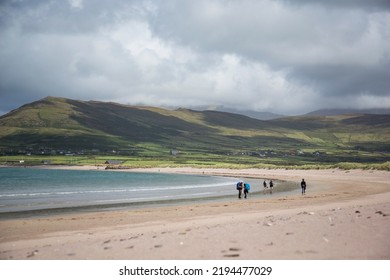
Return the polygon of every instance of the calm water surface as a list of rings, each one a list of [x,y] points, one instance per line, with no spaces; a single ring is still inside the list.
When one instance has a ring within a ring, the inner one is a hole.
[[[50,208],[57,208],[81,206],[125,203],[198,198],[214,196],[232,195],[232,187],[238,179],[230,178],[174,174],[118,172],[114,171],[94,171],[37,169],[29,168],[0,168],[0,212],[23,211]]]
[[[64,170],[21,168],[0,168],[0,214],[16,212],[47,211],[71,209],[82,209],[124,207],[139,205],[150,205],[185,202],[206,199],[236,198],[237,193],[235,185],[239,179],[235,178],[176,174],[154,173],[142,173],[90,170]],[[260,185],[260,181],[251,180],[252,193],[262,190],[256,184]],[[281,192],[291,189],[284,183],[274,190]]]

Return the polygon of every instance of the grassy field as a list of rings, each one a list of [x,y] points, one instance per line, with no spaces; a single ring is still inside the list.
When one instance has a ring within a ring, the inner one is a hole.
[[[123,168],[182,167],[213,168],[226,168],[231,169],[254,168],[261,168],[272,169],[276,168],[293,169],[326,169],[330,168],[351,169],[373,169],[390,171],[390,161],[374,163],[345,162],[333,163],[308,161],[297,158],[292,158],[288,159],[284,158],[260,159],[250,156],[243,155],[230,157],[214,155],[197,155],[193,156],[178,156],[166,158],[160,157],[131,157],[114,155],[110,156],[88,156],[84,155],[62,156],[49,156],[45,155],[39,156],[0,156],[0,164],[12,166],[58,165],[81,166],[89,165],[104,168],[110,165],[105,162],[111,160],[121,161],[122,164],[110,166],[113,168]]]

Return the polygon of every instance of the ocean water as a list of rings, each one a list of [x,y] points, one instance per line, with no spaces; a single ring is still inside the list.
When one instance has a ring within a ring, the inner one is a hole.
[[[12,216],[21,216],[43,214],[60,213],[68,211],[74,211],[137,207],[185,203],[196,201],[225,199],[232,200],[237,199],[236,183],[243,178],[236,178],[194,175],[155,173],[141,173],[100,170],[66,170],[23,168],[0,168],[0,218],[6,218]],[[275,180],[274,195],[282,195],[296,188],[295,184]],[[245,180],[251,184],[250,196],[262,195],[262,180]]]
[[[198,199],[222,197],[237,194],[234,187],[238,179],[221,177],[156,173],[141,173],[94,170],[64,170],[21,168],[0,168],[0,214],[2,213],[50,210],[85,208],[85,209],[97,207],[103,208],[164,203]]]

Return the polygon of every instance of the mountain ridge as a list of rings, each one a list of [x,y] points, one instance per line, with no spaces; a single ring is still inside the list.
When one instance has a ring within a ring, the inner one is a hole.
[[[322,109],[313,111],[303,115],[308,116],[332,116],[337,115],[356,114],[361,114],[382,115],[389,115],[390,113],[390,108],[382,108],[362,109],[356,109],[341,108],[337,109]]]
[[[193,155],[197,154],[220,155],[238,154],[253,155],[259,159],[267,154],[290,155],[327,154],[339,158],[357,157],[363,150],[378,156],[365,155],[372,160],[382,160],[389,157],[390,147],[390,115],[380,115],[358,114],[323,116],[310,115],[286,117],[269,120],[261,120],[238,114],[211,110],[199,111],[183,108],[173,110],[156,107],[126,105],[112,102],[86,101],[52,97],[46,98],[24,105],[0,117],[0,151],[4,154],[35,152],[40,151],[56,153],[62,151],[105,152],[115,150],[129,155],[142,156],[164,156],[173,150],[179,150],[182,154]]]

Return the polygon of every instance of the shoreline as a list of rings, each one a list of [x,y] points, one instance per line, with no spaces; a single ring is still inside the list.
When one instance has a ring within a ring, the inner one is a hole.
[[[172,168],[119,170],[127,172],[159,172],[204,175],[287,180],[299,182],[303,177],[307,181],[308,187],[306,196],[300,196],[300,190],[288,196],[250,199],[199,203],[130,210],[113,210],[101,212],[71,213],[49,217],[4,220],[0,222],[1,235],[0,240],[0,259],[390,259],[390,242],[388,238],[390,231],[390,173],[386,171],[366,170],[354,170],[346,171],[337,169],[327,170],[244,169],[238,170],[220,169]]]

